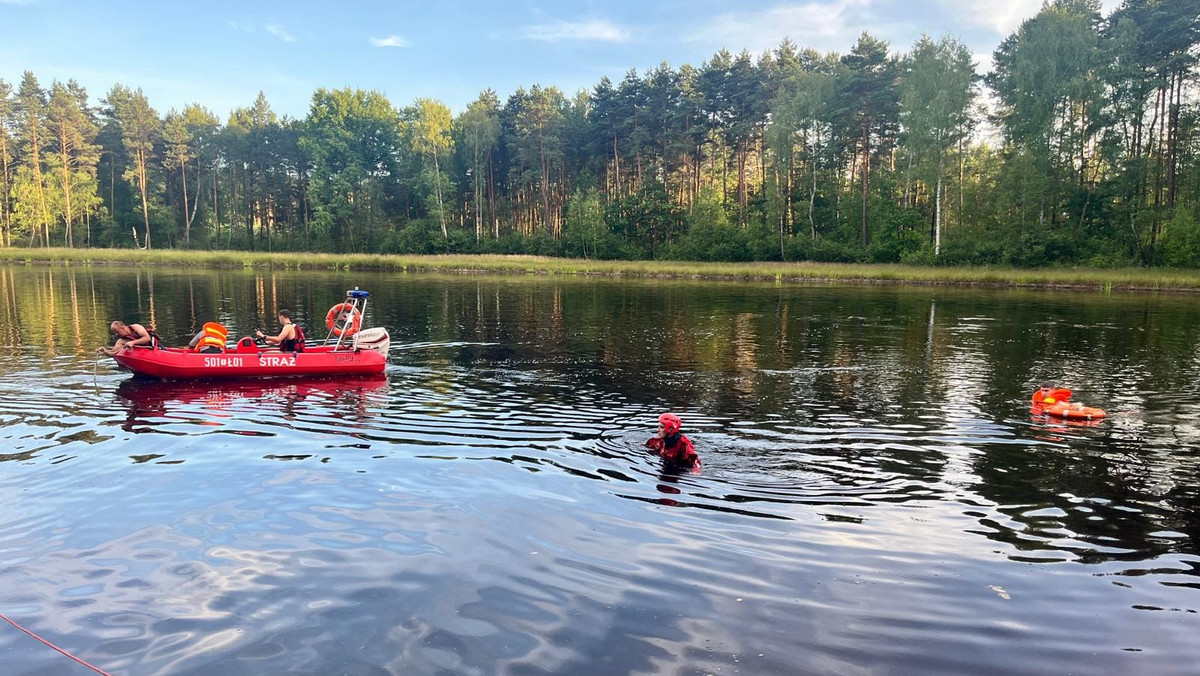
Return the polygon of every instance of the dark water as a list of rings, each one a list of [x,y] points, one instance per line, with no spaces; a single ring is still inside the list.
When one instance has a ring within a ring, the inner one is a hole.
[[[1195,674],[1200,667],[1200,477],[1200,387],[1200,299],[1189,296],[1115,296],[962,290],[445,277],[0,267],[0,612],[118,675],[351,674]],[[276,307],[290,307],[315,334],[327,308],[354,284],[373,291],[372,319],[393,332],[392,361],[385,380],[185,384],[142,383],[89,356],[113,317],[152,323],[168,342],[183,342],[200,323],[216,318],[238,335],[268,324]],[[701,474],[672,475],[640,449],[660,411],[679,411],[705,462]],[[1066,426],[1030,417],[1027,401],[1033,385],[1054,378],[1113,416],[1097,426]],[[6,675],[89,673],[8,626],[0,623],[0,672]]]

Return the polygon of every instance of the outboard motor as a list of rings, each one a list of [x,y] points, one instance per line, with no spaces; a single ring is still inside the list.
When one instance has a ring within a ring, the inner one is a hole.
[[[373,350],[378,352],[386,358],[388,357],[390,346],[390,336],[385,328],[381,327],[373,327],[358,332],[354,337],[353,348],[360,350]]]

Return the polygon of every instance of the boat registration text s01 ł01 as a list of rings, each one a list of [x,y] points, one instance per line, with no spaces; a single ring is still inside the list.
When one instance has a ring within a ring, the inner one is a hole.
[[[290,355],[257,355],[258,366],[267,367],[287,367],[296,365],[296,357],[294,353]],[[239,368],[245,366],[246,357],[238,356],[215,356],[204,358],[204,367],[228,367]]]

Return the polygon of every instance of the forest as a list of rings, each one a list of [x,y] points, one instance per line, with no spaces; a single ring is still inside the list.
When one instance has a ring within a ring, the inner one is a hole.
[[[816,52],[786,41],[764,54],[717,52],[701,65],[660,66],[572,94],[536,84],[502,98],[490,88],[457,114],[439,100],[422,98],[398,107],[378,91],[318,88],[303,120],[276,115],[264,94],[221,119],[200,102],[161,113],[139,89],[118,83],[96,100],[75,81],[42,83],[28,70],[18,82],[0,81],[0,245],[8,247],[98,247],[402,253],[524,253],[597,259],[874,262],[961,265],[1200,265],[1200,0],[1126,0],[1106,17],[1098,0],[1052,0],[998,45],[985,76],[965,44],[953,36],[923,37],[904,52],[864,32],[845,54]]]

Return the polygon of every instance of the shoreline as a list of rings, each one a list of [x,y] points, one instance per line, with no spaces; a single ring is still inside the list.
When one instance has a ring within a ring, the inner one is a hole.
[[[53,264],[95,266],[140,266],[221,269],[237,268],[248,269],[422,272],[624,278],[675,279],[792,283],[935,286],[1145,292],[1200,293],[1200,270],[1157,268],[1043,268],[941,267],[883,264],[795,262],[721,263],[678,261],[604,261],[516,255],[408,255],[289,252],[204,251],[109,249],[34,249],[0,248],[0,264]]]

